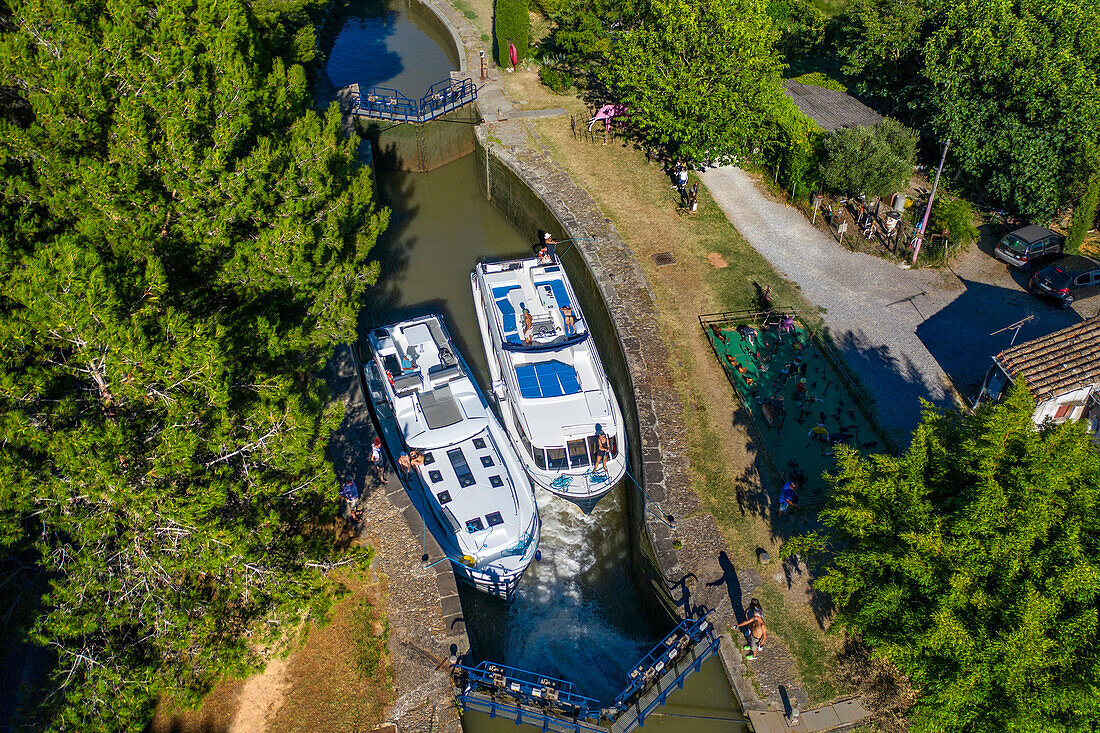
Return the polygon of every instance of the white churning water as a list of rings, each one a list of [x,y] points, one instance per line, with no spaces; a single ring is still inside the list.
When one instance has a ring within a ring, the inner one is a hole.
[[[650,646],[639,600],[626,572],[628,561],[620,491],[613,491],[603,498],[591,515],[584,515],[574,504],[543,491],[538,496],[542,521],[541,562],[532,563],[508,610],[503,648],[504,664],[575,682],[580,693],[609,703],[625,685],[627,670]]]

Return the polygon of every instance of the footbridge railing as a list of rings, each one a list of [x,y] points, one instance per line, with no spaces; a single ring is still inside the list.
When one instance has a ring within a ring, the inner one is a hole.
[[[720,640],[709,621],[704,617],[683,621],[634,665],[629,673],[627,686],[609,707],[602,708],[596,700],[580,695],[571,682],[484,661],[473,667],[456,663],[453,670],[459,704],[465,709],[477,711],[518,723],[525,723],[558,733],[628,733],[643,724],[647,716],[664,703],[674,690],[682,688],[687,677],[698,670],[705,660],[717,653]]]
[[[455,80],[448,79],[433,84],[421,99],[408,98],[396,90],[383,87],[374,87],[365,93],[357,92],[350,95],[352,113],[370,118],[404,122],[421,123],[430,121],[468,104],[477,99],[477,87],[471,78]]]

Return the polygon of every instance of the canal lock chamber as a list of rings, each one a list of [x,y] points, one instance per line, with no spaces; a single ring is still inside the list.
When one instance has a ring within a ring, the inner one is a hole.
[[[536,492],[543,521],[541,560],[530,566],[514,599],[507,603],[459,586],[473,661],[489,660],[574,682],[582,694],[608,703],[624,686],[629,669],[678,622],[675,605],[658,567],[644,521],[645,504],[640,488],[629,477],[585,516],[570,503],[540,490]],[[443,119],[420,125],[360,121],[360,129],[371,144],[379,200],[392,210],[390,227],[375,246],[381,273],[360,314],[360,334],[374,326],[432,312],[442,313],[454,338],[487,393],[487,372],[469,286],[469,274],[478,259],[529,256],[539,230],[564,231],[548,208],[517,175],[476,141],[476,109],[471,105]],[[345,5],[322,42],[332,86],[391,87],[412,98],[457,67],[457,51],[443,23],[418,2],[372,0]],[[563,261],[623,410],[632,477],[640,477],[640,435],[627,362],[610,315],[594,277],[577,248],[560,247]],[[715,711],[734,711],[731,691],[719,661],[711,658],[646,726],[708,730],[708,720],[728,731],[730,716],[714,717]],[[503,722],[472,712],[463,717],[467,731],[488,731]]]

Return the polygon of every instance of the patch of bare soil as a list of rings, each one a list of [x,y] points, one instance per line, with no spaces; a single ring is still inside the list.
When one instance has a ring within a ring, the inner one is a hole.
[[[380,724],[393,698],[389,661],[386,651],[387,626],[384,614],[384,585],[371,572],[341,569],[339,579],[350,593],[333,608],[331,623],[311,630],[304,646],[287,656],[270,660],[263,672],[246,679],[220,683],[206,698],[198,711],[177,711],[162,703],[149,729],[151,733],[288,733],[292,731],[338,731],[371,730]]]
[[[725,268],[729,266],[728,262],[720,253],[712,252],[707,255],[707,259],[710,264],[717,269]]]

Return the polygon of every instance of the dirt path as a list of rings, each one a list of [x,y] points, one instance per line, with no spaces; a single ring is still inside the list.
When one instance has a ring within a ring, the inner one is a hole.
[[[288,658],[270,660],[263,672],[247,679],[240,692],[238,709],[226,733],[263,733],[269,720],[273,717],[282,704],[289,684],[288,675],[292,659]]]

